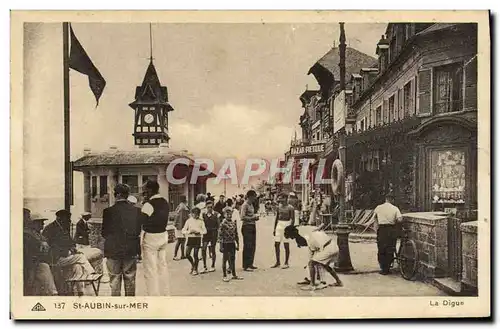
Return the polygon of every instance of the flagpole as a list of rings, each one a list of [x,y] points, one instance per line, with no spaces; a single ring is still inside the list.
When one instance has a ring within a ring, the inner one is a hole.
[[[70,159],[70,105],[69,72],[69,22],[63,22],[63,79],[64,101],[63,109],[64,125],[64,209],[70,212],[72,190],[71,189],[72,171]]]

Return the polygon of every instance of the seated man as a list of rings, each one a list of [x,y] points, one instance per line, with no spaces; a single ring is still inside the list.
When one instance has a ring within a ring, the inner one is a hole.
[[[288,226],[285,230],[285,237],[289,239],[295,239],[298,247],[308,246],[310,253],[309,267],[311,284],[301,289],[306,290],[316,290],[323,287],[316,285],[316,268],[321,266],[325,270],[332,275],[332,276],[336,281],[335,286],[343,286],[342,282],[333,268],[329,264],[338,256],[338,248],[332,242],[331,238],[323,231],[314,231],[304,238],[299,233],[297,228],[293,226]]]
[[[62,269],[64,278],[66,280],[73,278],[82,278],[95,273],[94,269],[82,252],[77,251],[76,246],[70,235],[71,213],[65,210],[59,210],[56,214],[56,220],[48,225],[43,231],[42,235],[46,238],[51,249],[50,252],[52,259],[52,264]],[[84,285],[79,282],[76,286],[79,297],[83,295],[83,291]]]
[[[31,213],[29,209],[23,208],[23,247],[24,251],[23,260],[24,266],[23,270],[24,278],[24,295],[27,296],[33,295],[38,296],[49,296],[58,294],[50,267],[48,263],[47,254],[49,250],[49,246],[40,232],[44,219],[37,215]]]

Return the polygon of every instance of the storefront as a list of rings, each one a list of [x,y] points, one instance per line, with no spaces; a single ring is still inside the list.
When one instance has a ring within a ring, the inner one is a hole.
[[[307,204],[314,190],[320,186],[316,184],[316,177],[318,169],[321,165],[320,160],[325,151],[325,142],[319,142],[307,143],[303,142],[292,146],[289,153],[294,162],[294,168],[292,178],[292,188],[298,195],[303,204]],[[307,161],[309,169],[305,177],[302,177],[303,166]]]
[[[346,164],[345,169],[350,195],[348,203],[356,209],[372,209],[377,205],[384,201],[384,195],[389,192],[394,195],[396,204],[404,211],[415,211],[414,184],[415,177],[414,173],[415,167],[415,161],[414,142],[408,133],[419,126],[420,118],[411,117],[403,120],[379,126],[360,132],[354,131],[347,135],[346,142]]]

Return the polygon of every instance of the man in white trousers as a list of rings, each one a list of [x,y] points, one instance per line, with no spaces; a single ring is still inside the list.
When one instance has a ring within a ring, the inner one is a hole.
[[[159,184],[155,181],[147,181],[143,186],[143,191],[146,201],[141,210],[143,217],[143,224],[142,226],[144,233],[142,241],[143,262],[146,290],[147,296],[166,296],[170,294],[167,261],[167,255],[168,235],[166,230],[169,214],[169,206],[168,201],[159,194]]]

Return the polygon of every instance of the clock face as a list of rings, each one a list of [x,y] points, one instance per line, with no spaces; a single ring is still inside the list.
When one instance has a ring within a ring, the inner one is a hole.
[[[155,117],[151,114],[146,114],[144,117],[144,121],[149,124],[151,124],[153,122],[154,118]]]

